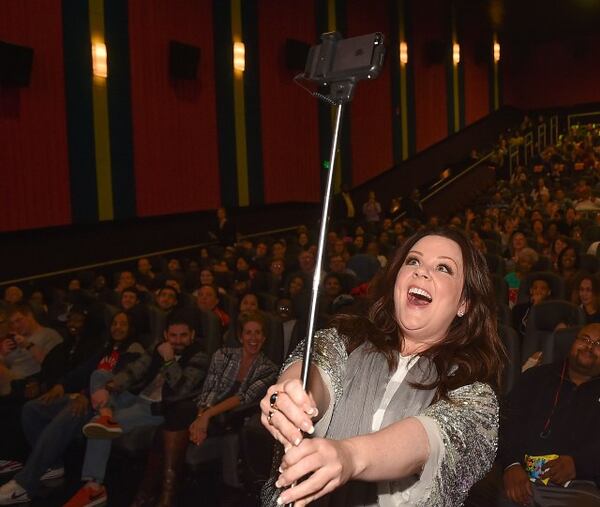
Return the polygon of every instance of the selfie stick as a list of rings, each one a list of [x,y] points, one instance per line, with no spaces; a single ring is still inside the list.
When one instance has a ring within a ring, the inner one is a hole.
[[[335,119],[329,161],[329,166],[320,226],[318,246],[314,272],[306,338],[301,371],[302,387],[306,391],[313,347],[313,337],[315,329],[321,273],[325,247],[334,172],[338,141],[341,129],[341,123],[345,104],[351,101],[356,83],[362,79],[371,79],[377,76],[382,66],[385,49],[383,45],[383,34],[377,33],[343,40],[337,31],[321,35],[322,44],[311,48],[307,60],[305,72],[301,77],[306,80],[315,82],[322,86],[329,86],[329,93],[312,92],[313,95],[335,107]],[[292,503],[285,506],[292,507]]]
[[[382,33],[375,33],[343,40],[338,32],[331,32],[321,35],[322,44],[310,48],[303,78],[323,86],[329,86],[329,94],[311,93],[313,95],[335,107],[335,120],[329,160],[329,166],[320,226],[319,239],[313,281],[306,339],[301,371],[303,389],[307,391],[308,377],[313,346],[313,338],[316,325],[317,308],[322,265],[326,243],[326,238],[338,141],[341,129],[341,122],[344,110],[344,105],[352,100],[355,86],[359,80],[376,78],[382,68],[385,50]]]
[[[308,375],[313,345],[313,337],[316,324],[317,307],[321,273],[323,259],[325,247],[331,197],[331,193],[335,163],[338,140],[341,129],[341,121],[345,103],[341,102],[335,106],[336,114],[331,147],[329,172],[327,178],[320,228],[315,268],[313,279],[306,341],[302,364],[302,371],[301,376],[303,388],[306,392],[308,381]],[[348,86],[354,86],[354,83],[348,83]]]

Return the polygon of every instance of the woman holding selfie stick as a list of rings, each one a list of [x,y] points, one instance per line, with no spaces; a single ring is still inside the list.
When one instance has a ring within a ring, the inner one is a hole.
[[[307,393],[299,381],[301,350],[292,355],[276,385],[271,386],[261,402],[262,423],[286,451],[274,460],[279,468],[263,489],[263,505],[305,505],[318,499],[317,505],[338,506],[397,506],[404,505],[457,506],[463,503],[471,486],[489,470],[495,458],[499,407],[493,390],[498,386],[504,351],[497,333],[493,291],[484,259],[461,233],[450,229],[419,232],[406,241],[388,267],[376,289],[368,317],[338,316],[332,328],[316,333]]]

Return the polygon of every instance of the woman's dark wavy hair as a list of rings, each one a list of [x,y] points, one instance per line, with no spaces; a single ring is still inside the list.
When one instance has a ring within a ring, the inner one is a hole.
[[[461,299],[467,302],[467,308],[463,318],[456,317],[450,325],[446,338],[419,354],[431,359],[437,370],[438,378],[433,384],[414,384],[417,389],[436,389],[436,399],[446,398],[449,391],[476,381],[486,382],[496,390],[500,387],[502,369],[507,356],[497,330],[496,306],[491,278],[484,258],[475,248],[462,232],[455,229],[443,227],[418,231],[403,243],[372,290],[372,301],[367,316],[343,315],[336,317],[332,323],[343,334],[349,337],[352,347],[367,339],[387,358],[390,370],[397,366],[397,351],[401,350],[403,339],[401,330],[395,317],[394,290],[397,275],[409,252],[420,239],[432,235],[440,236],[451,240],[458,244],[462,254],[464,270],[464,285]]]

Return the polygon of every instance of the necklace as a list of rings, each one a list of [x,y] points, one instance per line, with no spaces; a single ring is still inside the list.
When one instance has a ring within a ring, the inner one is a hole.
[[[556,392],[553,406],[542,431],[539,436],[543,439],[546,439],[550,437],[551,431],[551,420],[553,416],[559,401],[560,397],[560,391],[562,387],[564,380],[566,370],[567,360],[565,359],[561,373],[560,381]]]

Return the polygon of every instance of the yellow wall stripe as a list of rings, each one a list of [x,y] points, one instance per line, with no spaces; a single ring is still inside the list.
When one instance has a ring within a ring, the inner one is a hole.
[[[400,63],[400,102],[401,124],[402,146],[402,159],[406,160],[409,155],[408,121],[408,107],[407,74],[406,65]],[[398,25],[399,34],[398,41],[408,43],[406,39],[405,21],[405,12],[406,12],[403,0],[399,0],[398,13],[399,11],[399,27]],[[399,47],[394,49],[399,52]]]
[[[328,29],[330,32],[336,30],[336,0],[328,0]]]
[[[494,110],[498,110],[500,106],[499,91],[499,63],[495,61],[492,56],[493,74],[493,100]],[[496,34],[494,34],[493,39],[493,44],[497,43],[498,39]]]
[[[455,64],[452,61],[452,72],[453,104],[453,108],[454,112],[453,116],[454,124],[454,132],[458,132],[460,129],[460,101],[459,78],[459,64]],[[453,43],[459,43],[457,36],[456,21],[456,12],[455,5],[452,4],[451,22],[452,38]],[[464,59],[462,46],[460,49],[461,53],[461,61]]]
[[[107,87],[106,79],[93,76],[92,98],[93,102],[93,114],[95,149],[96,175],[98,198],[98,220],[112,220],[114,216],[111,158],[110,147]],[[91,42],[105,43],[104,6],[104,0],[90,0],[89,7],[89,18]],[[110,59],[108,59],[108,72],[110,72]],[[110,56],[110,47],[106,51]]]
[[[454,132],[458,132],[460,129],[460,109],[459,76],[458,77],[459,70],[458,65],[453,65],[453,92],[454,122]]]
[[[236,154],[236,160],[238,187],[238,206],[247,206],[250,204],[249,191],[246,128],[245,121],[246,116],[245,111],[244,74],[242,71],[234,70],[233,81],[234,108],[235,120]],[[232,47],[234,42],[243,42],[242,23],[242,11],[241,0],[231,0],[231,9]]]
[[[495,110],[499,109],[500,105],[499,94],[499,74],[498,63],[494,61],[494,108]]]

